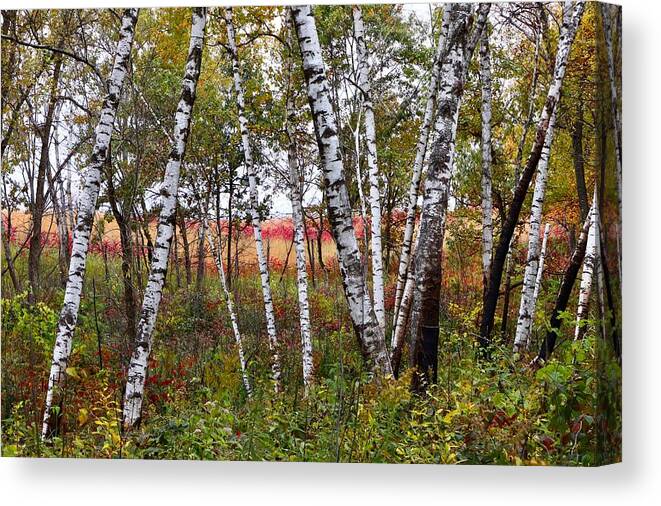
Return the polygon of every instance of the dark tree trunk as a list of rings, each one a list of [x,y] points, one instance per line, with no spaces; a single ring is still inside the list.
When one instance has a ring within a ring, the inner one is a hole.
[[[188,239],[186,226],[184,214],[181,209],[180,209],[177,215],[179,229],[182,242],[183,249],[184,255],[184,261],[186,273],[186,285],[187,287],[191,284],[192,280],[192,272],[190,250]]]

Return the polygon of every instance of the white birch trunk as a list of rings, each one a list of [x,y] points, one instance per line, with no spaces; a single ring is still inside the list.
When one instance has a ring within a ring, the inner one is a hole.
[[[482,167],[482,258],[483,284],[483,292],[486,293],[490,271],[493,246],[492,187],[491,164],[492,164],[491,149],[492,84],[491,77],[491,66],[489,48],[488,30],[484,29],[480,49],[480,75],[482,100],[481,113],[482,128],[481,133]]]
[[[536,308],[536,304],[540,292],[544,266],[548,237],[550,230],[550,224],[547,223],[545,227],[542,243],[539,259],[539,263],[535,283],[532,300],[532,307],[530,315],[530,328],[531,330],[534,323]]]
[[[227,286],[222,257],[221,247],[217,247],[208,228],[206,217],[204,223],[205,234],[218,272],[222,291],[228,310],[235,340],[237,345],[242,375],[242,380],[248,397],[252,397],[252,390],[247,371],[247,363],[243,346],[242,337],[239,329],[237,316],[234,307],[234,303],[232,295]],[[220,237],[220,229],[218,232]]]
[[[371,96],[371,87],[369,78],[368,51],[365,39],[365,32],[361,9],[359,6],[353,6],[353,13],[354,28],[358,54],[358,67],[359,81],[358,86],[361,93],[365,116],[364,122],[370,187],[369,196],[371,215],[371,236],[372,270],[374,309],[376,317],[383,333],[385,331],[385,314],[384,281],[381,230],[381,203],[380,176],[378,170],[375,118]]]
[[[292,207],[292,215],[294,230],[294,245],[296,257],[297,281],[297,286],[301,340],[303,379],[306,391],[312,383],[313,377],[313,365],[312,348],[307,279],[307,269],[305,253],[305,227],[302,201],[301,186],[302,180],[297,161],[294,125],[295,117],[294,91],[290,89],[287,97],[286,110],[287,115],[286,128],[288,140],[288,160],[290,191],[290,196]]]
[[[574,337],[575,340],[581,339],[585,333],[586,327],[583,321],[587,319],[589,310],[590,298],[597,259],[598,248],[597,244],[599,235],[598,224],[598,203],[596,187],[590,212],[590,226],[588,236],[585,256],[583,262],[583,269],[581,279],[577,312],[577,320]]]
[[[336,123],[330,99],[330,94],[314,17],[310,5],[289,7],[295,26],[302,59],[308,94],[321,160],[332,233],[336,242],[338,258],[346,297],[352,322],[361,347],[361,352],[371,371],[379,375],[391,375],[392,371],[383,333],[372,308],[363,271],[361,258],[353,226],[351,209],[347,191]]]
[[[529,223],[528,248],[526,265],[524,273],[521,299],[514,344],[514,352],[527,348],[532,326],[532,315],[534,311],[535,300],[534,293],[539,261],[539,239],[546,185],[548,177],[549,158],[554,135],[554,127],[557,107],[551,115],[538,167]]]
[[[123,13],[117,46],[115,52],[112,70],[107,84],[108,92],[104,100],[99,120],[95,132],[95,141],[90,166],[86,172],[79,200],[77,222],[73,232],[73,243],[63,304],[60,315],[51,364],[43,418],[42,438],[48,438],[52,427],[52,409],[62,384],[73,344],[73,335],[77,321],[91,231],[101,182],[101,171],[107,159],[109,146],[124,79],[128,71],[129,61],[139,9],[127,9]]]
[[[414,232],[416,212],[422,171],[434,115],[441,66],[447,54],[450,25],[450,10],[447,5],[444,9],[442,25],[430,79],[428,97],[417,143],[411,181],[408,193],[407,212],[399,263],[395,295],[395,301],[393,319],[393,333],[392,342],[395,342],[398,329],[399,311],[405,289],[411,258],[411,246]]]
[[[245,103],[243,85],[239,64],[235,33],[232,18],[232,8],[228,6],[225,10],[225,17],[229,47],[232,59],[234,87],[237,97],[237,103],[243,155],[249,182],[249,190],[250,210],[263,297],[269,346],[272,357],[271,364],[274,387],[276,392],[280,390],[281,376],[280,364],[273,303],[270,284],[270,277],[267,260],[264,250],[262,237],[261,220],[259,214],[259,201],[257,176],[255,170],[248,128],[248,123],[245,113]]]
[[[173,134],[174,141],[166,168],[160,192],[161,209],[149,278],[145,288],[141,314],[137,329],[135,348],[130,361],[124,398],[123,415],[124,428],[131,428],[140,422],[145,380],[147,375],[147,364],[152,345],[152,339],[166,275],[170,248],[174,231],[177,196],[181,166],[184,156],[191,123],[191,118],[201,66],[203,44],[207,14],[207,8],[193,8],[189,49],[182,86],[182,91],[175,116],[175,124]]]

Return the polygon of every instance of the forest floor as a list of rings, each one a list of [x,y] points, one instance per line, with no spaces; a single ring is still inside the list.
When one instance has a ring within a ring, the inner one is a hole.
[[[294,261],[282,274],[271,275],[283,372],[283,392],[275,395],[269,376],[269,353],[257,273],[245,268],[232,285],[255,394],[248,400],[242,384],[237,351],[214,266],[207,269],[201,292],[197,293],[170,270],[155,334],[141,427],[127,434],[120,431],[121,401],[127,361],[131,351],[123,308],[120,258],[114,254],[106,261],[96,252],[89,257],[83,298],[66,380],[60,435],[47,445],[39,440],[42,410],[63,290],[59,285],[56,249],[47,248],[43,254],[41,303],[29,307],[25,294],[14,294],[8,278],[3,276],[2,321],[2,456],[13,456],[350,462],[591,465],[617,460],[621,449],[618,398],[621,370],[600,358],[606,352],[591,327],[583,341],[561,340],[553,359],[536,372],[524,366],[531,357],[513,357],[509,341],[495,344],[489,360],[478,359],[475,336],[476,306],[467,307],[448,297],[443,307],[438,380],[423,397],[409,390],[410,374],[406,369],[399,379],[376,384],[367,378],[343,298],[341,280],[336,271],[318,271],[310,293],[315,382],[306,395],[302,385]],[[16,261],[20,278],[26,280],[25,251]],[[387,310],[392,309],[393,274],[387,286]],[[545,331],[542,313],[538,331]]]

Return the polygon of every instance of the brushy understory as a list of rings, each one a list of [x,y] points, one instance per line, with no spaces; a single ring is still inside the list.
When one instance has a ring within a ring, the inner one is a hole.
[[[536,372],[524,366],[530,357],[512,356],[510,342],[495,343],[488,359],[479,358],[474,336],[475,306],[472,312],[446,300],[440,344],[438,381],[423,397],[410,392],[410,372],[405,370],[399,379],[375,383],[367,378],[348,318],[337,273],[319,277],[311,295],[315,373],[315,384],[307,393],[303,392],[294,272],[272,280],[283,361],[283,392],[275,394],[268,376],[268,348],[257,276],[247,272],[233,284],[255,392],[248,400],[242,385],[237,353],[214,270],[207,271],[203,293],[195,295],[193,287],[178,286],[171,272],[156,331],[141,427],[125,435],[120,431],[122,387],[131,344],[126,337],[118,260],[111,259],[107,276],[101,257],[90,256],[86,286],[66,383],[60,435],[47,445],[40,441],[42,410],[62,291],[53,282],[42,301],[31,308],[21,294],[2,299],[2,456],[404,463],[563,465],[594,465],[612,460],[621,453],[619,396],[621,372],[591,326],[584,341],[563,338],[552,360]],[[545,330],[545,314],[540,310],[538,330]],[[55,270],[55,260],[50,252],[44,260]],[[572,329],[569,315],[564,329]],[[25,269],[19,256],[18,269]]]

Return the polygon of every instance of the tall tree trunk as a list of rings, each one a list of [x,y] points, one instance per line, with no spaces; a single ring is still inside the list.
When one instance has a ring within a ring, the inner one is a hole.
[[[553,77],[537,128],[535,140],[529,157],[515,190],[513,200],[508,211],[506,219],[502,226],[498,244],[493,257],[489,282],[480,329],[479,343],[483,346],[489,345],[493,327],[503,269],[509,248],[529,186],[540,159],[550,121],[559,100],[560,92],[566,69],[570,49],[578,28],[585,6],[583,1],[573,3],[566,1],[564,11]]]
[[[598,242],[599,234],[598,225],[599,221],[597,191],[595,186],[593,201],[589,214],[590,225],[587,242],[585,255],[583,261],[583,270],[580,283],[579,298],[577,309],[577,319],[574,336],[575,340],[581,339],[585,333],[586,327],[584,321],[588,316],[593,280],[598,267],[599,260],[598,256],[599,250]]]
[[[40,261],[42,249],[41,239],[42,221],[46,206],[46,194],[45,189],[47,181],[47,176],[50,170],[50,139],[54,116],[56,111],[59,88],[59,82],[62,66],[62,56],[59,52],[54,55],[54,66],[49,97],[44,122],[39,128],[38,134],[41,143],[34,201],[31,206],[32,224],[29,244],[28,263],[28,275],[30,286],[30,291],[28,295],[29,302],[32,304],[36,302],[39,290],[40,276]]]
[[[101,180],[101,172],[106,161],[116,113],[119,103],[123,82],[128,69],[129,60],[139,9],[126,9],[122,17],[119,40],[115,52],[113,67],[107,84],[108,92],[104,100],[99,121],[96,128],[95,142],[90,165],[85,176],[79,201],[76,226],[74,230],[73,241],[69,271],[53,354],[44,411],[42,438],[48,438],[52,433],[59,417],[53,416],[52,409],[57,404],[72,346],[73,334],[77,320],[89,243]]]
[[[202,207],[202,202],[200,202],[202,216],[199,227],[198,233],[197,256],[197,266],[195,291],[197,296],[202,296],[205,268],[206,250],[205,245],[205,241],[207,222],[206,218],[209,207],[210,192],[208,192],[205,198],[204,207]]]
[[[227,286],[222,258],[222,252],[220,246],[220,232],[221,228],[218,202],[217,198],[216,215],[216,223],[219,236],[218,245],[214,244],[212,234],[205,222],[203,229],[207,238],[216,266],[219,276],[222,291],[227,306],[235,341],[237,345],[242,375],[242,380],[248,397],[252,396],[252,388],[249,379],[247,369],[247,363],[243,346],[242,337],[238,325],[238,319],[234,307],[234,303],[232,295]]]
[[[514,344],[514,353],[527,348],[532,326],[532,317],[535,301],[533,296],[538,272],[540,235],[543,209],[551,148],[553,140],[556,111],[554,111],[549,122],[544,145],[538,166],[529,222],[528,248],[526,264],[524,274],[522,292]]]
[[[385,309],[383,259],[381,233],[381,202],[380,175],[378,169],[375,119],[371,95],[371,87],[369,78],[368,51],[365,39],[365,32],[361,9],[359,6],[353,6],[353,14],[355,37],[358,50],[358,67],[359,81],[358,86],[361,93],[365,116],[364,120],[370,188],[369,193],[369,199],[371,215],[371,234],[372,272],[374,307],[375,314],[383,333],[385,331]]]
[[[321,161],[327,203],[332,232],[336,243],[341,274],[350,315],[360,346],[363,357],[372,372],[379,375],[390,375],[392,371],[385,343],[384,335],[374,313],[363,272],[361,257],[353,226],[352,213],[349,201],[335,117],[330,99],[330,94],[314,17],[310,5],[289,7],[294,22],[303,63],[303,67]]]
[[[550,230],[550,225],[548,222],[545,227],[542,243],[539,259],[539,263],[535,283],[532,300],[532,308],[530,316],[530,322],[531,330],[534,323],[536,308],[536,303],[538,299],[541,287],[547,245],[548,237]]]
[[[581,221],[585,220],[589,212],[589,208],[587,191],[585,179],[585,172],[584,167],[585,163],[583,149],[583,105],[582,98],[578,110],[578,117],[574,123],[572,129],[572,137],[573,159],[578,197],[579,205],[581,212]]]
[[[412,244],[421,176],[431,130],[438,91],[441,67],[447,55],[449,45],[448,41],[452,38],[450,30],[450,8],[445,8],[443,15],[443,20],[435,57],[432,68],[429,86],[428,97],[417,143],[412,175],[408,195],[406,220],[399,261],[398,272],[395,294],[395,301],[393,319],[393,343],[396,335],[401,330],[397,325],[399,312],[411,261]]]
[[[135,345],[128,370],[123,409],[123,428],[131,428],[140,422],[145,380],[147,375],[147,363],[152,345],[152,339],[166,275],[170,248],[175,224],[177,196],[181,164],[183,160],[190,130],[192,110],[195,100],[197,83],[200,75],[204,35],[207,16],[207,8],[193,8],[189,49],[182,84],[182,91],[176,113],[173,134],[174,141],[166,167],[160,194],[161,209],[159,219],[154,255],[144,296]]]
[[[532,361],[532,365],[536,367],[540,366],[543,362],[549,358],[555,347],[556,342],[562,323],[562,314],[566,309],[573,287],[585,254],[587,244],[588,232],[590,225],[590,217],[585,220],[581,233],[564,274],[554,308],[551,314],[550,325],[537,357]]]
[[[482,263],[483,285],[483,298],[487,292],[493,245],[492,196],[492,185],[491,166],[492,162],[491,147],[492,86],[491,77],[491,68],[488,31],[484,29],[480,49],[480,75],[482,100],[481,104],[481,120],[482,124],[481,137],[482,165]]]
[[[422,389],[431,379],[426,370],[432,357],[424,357],[425,352],[438,345],[442,254],[447,208],[450,190],[459,109],[467,67],[471,55],[467,53],[469,34],[472,21],[472,9],[470,4],[453,4],[448,7],[451,11],[449,15],[454,36],[449,49],[447,58],[442,63],[438,96],[438,113],[435,125],[436,140],[432,148],[424,189],[418,243],[415,255],[415,279],[409,327],[410,353],[410,366],[418,369],[412,378],[414,390]]]
[[[305,254],[305,229],[302,203],[301,186],[302,180],[297,161],[294,124],[295,116],[294,92],[291,88],[291,70],[292,62],[290,57],[288,61],[290,89],[288,91],[286,107],[287,116],[286,127],[288,142],[288,158],[290,193],[294,231],[294,243],[296,258],[298,300],[301,341],[303,378],[306,391],[311,384],[313,377],[313,365],[311,331],[307,285],[307,270]]]
[[[237,97],[238,112],[243,154],[248,176],[251,219],[259,268],[270,350],[272,355],[271,360],[272,377],[276,392],[281,389],[281,375],[278,340],[276,332],[275,317],[270,284],[270,276],[267,258],[264,253],[259,206],[258,182],[253,159],[245,107],[243,84],[239,63],[235,34],[232,18],[232,8],[228,6],[225,10],[225,18],[230,52],[232,57],[234,86]]]

